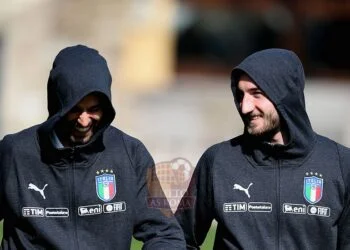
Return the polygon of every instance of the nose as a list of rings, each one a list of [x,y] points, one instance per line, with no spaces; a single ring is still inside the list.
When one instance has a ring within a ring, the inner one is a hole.
[[[253,111],[254,109],[254,103],[252,99],[248,96],[244,96],[241,101],[240,106],[242,115],[243,114],[247,114]]]
[[[79,117],[77,121],[81,127],[85,127],[89,126],[89,125],[91,121],[90,115],[86,112],[82,112]]]

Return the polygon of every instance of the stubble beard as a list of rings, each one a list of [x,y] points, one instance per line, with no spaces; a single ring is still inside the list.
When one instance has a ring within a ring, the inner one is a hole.
[[[66,122],[67,134],[69,134],[69,141],[71,145],[75,145],[75,146],[79,145],[83,145],[88,143],[91,139],[93,137],[95,126],[95,124],[93,124],[91,128],[85,133],[80,134],[76,135],[75,132],[77,124],[77,122],[75,121],[68,121]]]
[[[70,140],[73,145],[82,145],[87,143],[91,140],[92,136],[92,133],[90,136],[90,134],[88,135],[84,135],[86,136],[79,137],[72,135],[70,136]]]
[[[249,134],[255,137],[257,137],[268,140],[272,138],[276,133],[280,131],[280,120],[278,114],[271,112],[267,113],[264,113],[262,117],[264,122],[262,126],[256,126],[256,125],[249,122],[249,118],[246,123],[245,128],[248,133]]]

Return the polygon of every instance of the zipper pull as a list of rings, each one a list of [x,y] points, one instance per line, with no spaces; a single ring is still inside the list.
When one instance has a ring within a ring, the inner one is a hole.
[[[74,160],[75,150],[75,148],[73,147],[70,152],[70,159],[73,160]]]

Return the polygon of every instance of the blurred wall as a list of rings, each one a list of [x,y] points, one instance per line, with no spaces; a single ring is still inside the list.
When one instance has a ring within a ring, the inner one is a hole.
[[[46,105],[46,83],[55,55],[64,47],[80,43],[96,48],[107,59],[113,78],[113,101],[117,114],[114,124],[126,132],[141,139],[149,149],[156,161],[168,161],[178,157],[185,157],[195,164],[204,150],[214,143],[229,139],[241,133],[242,123],[234,105],[229,83],[230,70],[234,65],[227,67],[220,66],[220,60],[210,55],[205,68],[195,55],[191,70],[195,66],[198,70],[176,71],[175,64],[187,64],[177,58],[179,39],[186,26],[191,20],[191,11],[198,11],[186,7],[185,1],[165,0],[102,0],[98,1],[88,0],[18,0],[10,1],[0,0],[0,36],[2,40],[0,62],[0,101],[0,138],[6,134],[16,132],[45,120],[47,116]],[[344,109],[350,105],[349,79],[340,81],[334,78],[307,78],[307,107],[315,130],[335,140],[350,146],[350,129]],[[204,12],[200,14],[214,21],[207,28],[201,23],[201,29],[218,28],[214,33],[219,35],[231,30],[221,26],[220,22],[230,20],[230,16],[222,16],[220,20],[214,20],[211,14],[216,11],[214,7],[212,12]],[[237,30],[231,34],[231,39],[239,39],[241,24],[235,23]],[[220,75],[209,74],[214,67],[220,69]],[[194,51],[199,48],[204,43],[191,45]],[[243,50],[239,45],[236,49],[240,54]],[[225,46],[233,46],[227,41],[223,41]],[[247,50],[241,56],[247,56]]]
[[[141,92],[168,85],[173,78],[174,74],[173,66],[174,62],[174,36],[171,26],[174,4],[174,0],[168,0],[122,1],[103,0],[99,1],[81,0],[72,1],[64,0],[32,0],[24,1],[17,0],[9,2],[1,0],[0,31],[3,39],[3,51],[2,58],[4,62],[2,69],[2,78],[4,83],[1,90],[2,100],[1,111],[2,117],[1,134],[15,132],[46,118],[46,84],[50,69],[55,56],[62,48],[80,43],[96,48],[107,59],[113,78],[113,92],[116,97],[124,91]]]

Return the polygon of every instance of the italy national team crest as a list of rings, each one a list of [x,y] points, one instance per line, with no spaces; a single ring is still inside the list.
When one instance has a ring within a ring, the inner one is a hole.
[[[116,184],[115,175],[114,175],[112,170],[102,170],[95,172],[98,174],[95,178],[97,195],[102,201],[107,202],[112,200],[116,194]]]
[[[313,176],[308,176],[304,177],[304,189],[303,194],[304,192],[304,197],[309,203],[314,204],[318,202],[322,199],[323,189],[323,182],[322,175],[320,174],[315,173],[315,175]],[[309,175],[309,173],[306,173],[306,175]],[[313,175],[313,173],[310,173],[310,175]]]

